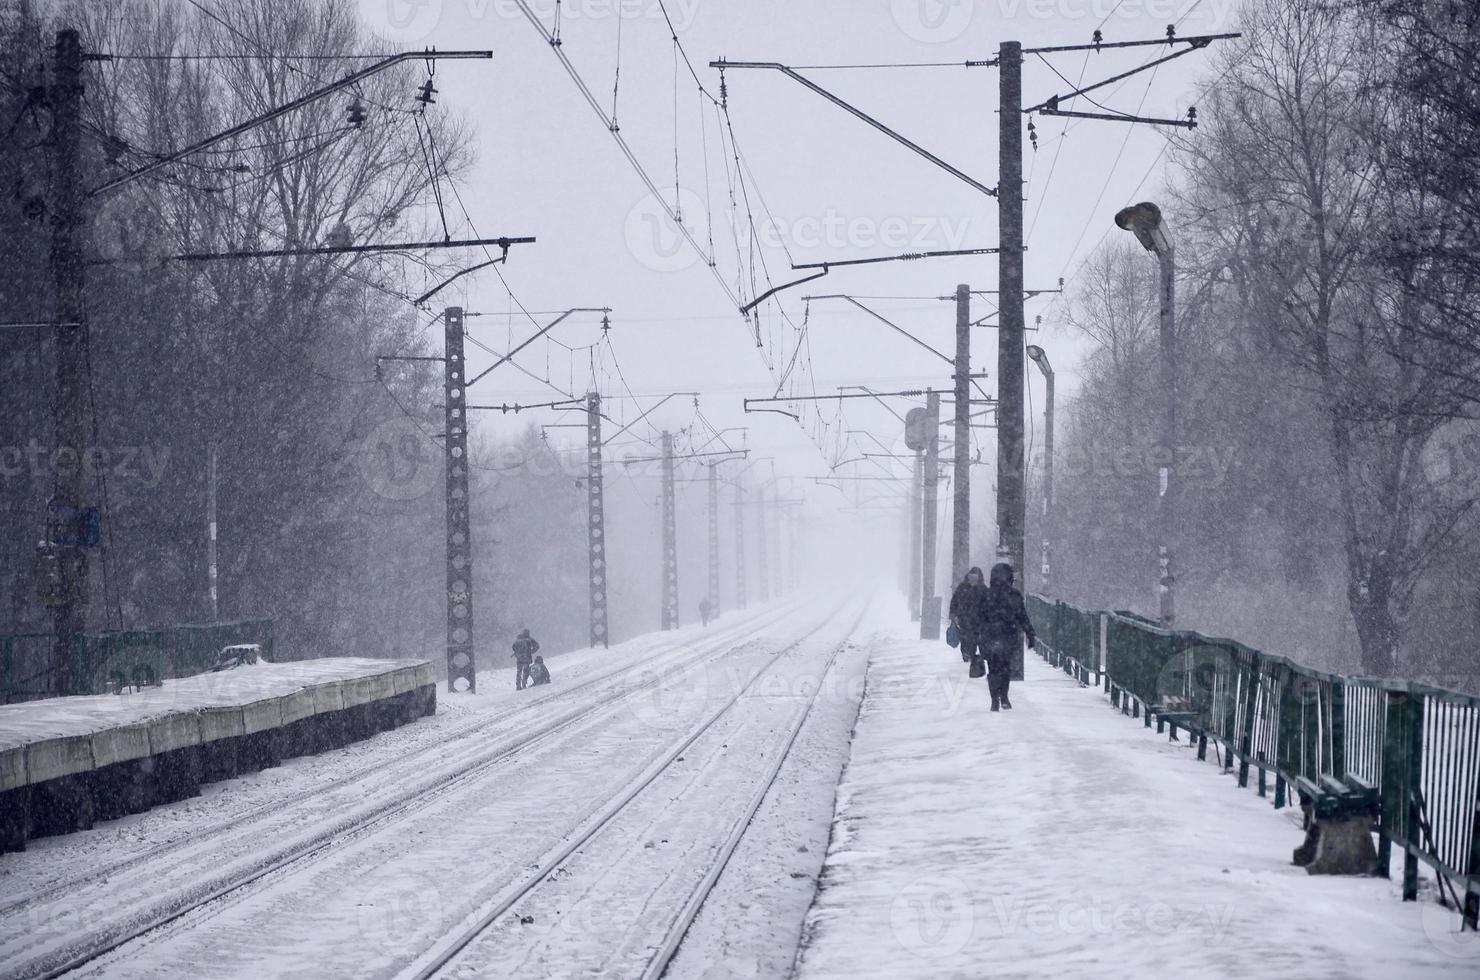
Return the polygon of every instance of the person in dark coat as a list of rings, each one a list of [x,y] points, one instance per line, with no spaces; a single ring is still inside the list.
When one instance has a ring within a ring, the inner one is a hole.
[[[534,658],[540,647],[537,641],[532,638],[528,629],[522,629],[512,646],[513,656],[516,662],[516,690],[523,690],[528,684],[531,665]]]
[[[549,672],[541,656],[535,656],[529,670],[529,686],[539,686],[550,683],[551,679]]]
[[[1020,652],[1024,636],[1030,649],[1036,645],[1035,632],[1027,614],[1022,594],[1013,586],[1014,574],[1011,564],[997,563],[992,569],[982,605],[982,641],[988,672],[988,682],[992,700],[991,711],[1011,708],[1008,692],[1015,655]]]
[[[969,662],[980,653],[982,633],[984,626],[983,613],[987,590],[980,567],[972,567],[953,592],[948,611],[950,621],[956,628],[963,662]]]

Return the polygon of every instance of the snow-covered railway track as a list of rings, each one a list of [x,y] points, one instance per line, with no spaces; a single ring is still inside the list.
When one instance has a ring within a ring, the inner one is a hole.
[[[488,907],[434,944],[402,977],[423,980],[447,976],[533,976],[582,972],[656,979],[662,977],[775,783],[826,684],[826,678],[862,620],[866,606],[853,610],[845,608],[763,664],[735,693],[709,714],[543,860],[533,872],[492,900]],[[830,646],[809,694],[775,698],[753,697],[766,674],[840,617],[851,621],[842,639]],[[636,920],[594,924],[574,910],[581,906],[637,911]],[[652,858],[637,857],[653,850],[657,837],[675,853],[665,867],[654,871]],[[532,949],[518,929],[541,920],[548,925]],[[591,934],[571,941],[569,925],[552,925],[562,913]],[[595,952],[600,962],[575,961]],[[747,718],[740,708],[754,705]]]
[[[123,947],[169,932],[179,921],[249,894],[254,886],[299,873],[318,859],[410,817],[532,751],[578,735],[653,692],[654,688],[755,646],[768,628],[796,614],[791,606],[734,624],[702,640],[665,644],[640,658],[586,679],[493,720],[458,726],[409,754],[363,768],[308,790],[9,903],[0,913],[0,961],[8,978],[58,977],[120,955]]]
[[[538,719],[551,701],[570,702],[573,698],[594,693],[604,698],[615,681],[619,687],[635,674],[666,669],[677,653],[692,658],[685,641],[665,642],[636,660],[620,662],[569,685],[548,688],[494,718],[480,717],[438,732],[433,738],[400,755],[371,762],[305,790],[248,807],[212,823],[192,829],[185,834],[69,876],[29,892],[10,896],[0,906],[0,922],[37,904],[74,892],[90,883],[107,880],[127,872],[154,864],[183,848],[208,845],[228,834],[233,834],[259,820],[341,788],[359,784],[372,777],[419,771],[430,760],[441,761],[449,745],[518,729],[530,719]],[[705,640],[706,649],[726,643],[738,643],[788,616],[791,606],[770,609],[755,618],[733,623]]]

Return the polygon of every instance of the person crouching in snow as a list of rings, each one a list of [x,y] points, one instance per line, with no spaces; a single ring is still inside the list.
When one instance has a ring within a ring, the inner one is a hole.
[[[529,669],[529,686],[538,686],[550,683],[550,674],[543,661],[542,656],[536,655]]]
[[[1024,636],[1030,649],[1036,645],[1035,632],[1026,612],[1023,596],[1013,585],[1014,571],[1009,563],[997,563],[992,569],[982,605],[982,640],[988,671],[988,682],[992,700],[990,710],[1011,709],[1008,692],[1015,655],[1020,652]]]
[[[953,592],[948,611],[950,621],[956,628],[963,662],[970,663],[974,657],[979,656],[982,648],[983,614],[987,589],[984,583],[982,570],[978,567],[972,567]]]

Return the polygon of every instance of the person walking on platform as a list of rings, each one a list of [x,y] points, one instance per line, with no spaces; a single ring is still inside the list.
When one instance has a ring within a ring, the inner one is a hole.
[[[983,626],[981,639],[985,654],[992,711],[1012,708],[1008,695],[1012,668],[1025,636],[1029,649],[1036,645],[1035,632],[1027,614],[1022,593],[1013,586],[1014,572],[1009,563],[997,563],[991,570],[989,584],[983,596],[981,617]]]
[[[529,686],[540,686],[551,683],[550,674],[541,656],[535,656],[529,670]]]
[[[980,567],[972,567],[953,592],[948,609],[949,620],[956,629],[963,662],[972,663],[974,657],[980,656],[982,632],[984,624],[982,617],[987,590]],[[973,664],[972,676],[980,676],[981,664]]]
[[[522,629],[512,646],[513,655],[516,665],[516,690],[522,690],[528,685],[531,666],[533,660],[540,647],[538,642],[532,638],[528,629]]]
[[[699,608],[701,620],[701,625],[707,626],[712,614],[712,607],[708,597],[701,599],[699,604]]]

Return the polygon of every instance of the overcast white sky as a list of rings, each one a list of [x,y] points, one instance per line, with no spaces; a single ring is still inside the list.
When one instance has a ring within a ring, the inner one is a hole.
[[[443,62],[437,66],[438,111],[463,113],[477,129],[478,162],[459,191],[482,235],[535,235],[539,243],[515,248],[503,272],[519,301],[535,312],[596,305],[613,307],[611,339],[627,382],[639,396],[676,390],[701,391],[701,410],[718,427],[749,425],[749,446],[777,456],[777,471],[805,478],[827,468],[806,432],[783,415],[742,415],[742,397],[772,395],[777,383],[745,322],[703,261],[679,238],[547,44],[512,0],[360,0],[366,20],[397,46],[492,49],[493,61]],[[776,72],[732,70],[727,73],[730,118],[749,174],[750,209],[765,226],[765,260],[775,283],[798,277],[789,264],[997,244],[997,203]],[[1004,0],[665,0],[678,35],[707,89],[719,93],[715,57],[806,65],[948,62],[993,58],[1002,39],[1037,46],[1088,42],[1097,26],[1108,41],[1158,37],[1175,21],[1180,35],[1238,30],[1236,0]],[[621,133],[671,203],[675,182],[687,222],[706,249],[712,219],[718,273],[734,287],[737,271],[726,164],[713,108],[704,111],[687,68],[678,64],[658,0],[625,0],[619,25],[616,0],[562,0],[562,47],[605,110],[611,112],[620,27],[620,84],[615,110]],[[1167,131],[1155,127],[1039,117],[1039,150],[1026,153],[1027,287],[1047,288],[1074,269],[1113,230],[1111,216],[1127,202],[1157,197]],[[997,74],[994,68],[934,67],[803,71],[813,79],[989,186],[997,185]],[[950,386],[947,366],[845,303],[814,302],[798,367],[822,393],[856,382],[881,387]],[[803,323],[806,294],[944,297],[959,283],[996,288],[995,255],[847,268],[781,295],[791,325]],[[1214,64],[1205,51],[1096,93],[1113,110],[1182,117]],[[955,313],[949,302],[883,299],[869,304],[942,350],[951,348]],[[1100,80],[1166,53],[1163,48],[1052,55],[1049,63],[1072,82]],[[520,361],[530,370],[579,395],[591,381],[589,356],[538,343]],[[1028,302],[1028,320],[1044,315],[1043,343],[1059,372],[1061,394],[1072,391],[1079,348],[1055,326],[1053,297]],[[485,314],[506,313],[512,305],[497,275],[485,270],[437,297]],[[472,403],[549,400],[552,390],[506,366],[476,386]],[[472,334],[500,351],[532,331],[528,320],[486,316],[469,322]],[[899,442],[898,425],[883,408],[855,400],[838,426],[873,429],[886,444]],[[1024,103],[1031,104],[1071,87],[1034,56],[1024,71]],[[761,327],[780,370],[792,356],[798,334],[771,305]],[[577,348],[599,336],[599,317],[566,320],[553,336]],[[973,370],[991,372],[985,387],[995,392],[995,332],[976,330]],[[689,399],[675,399],[653,416],[663,427],[682,428],[694,420]],[[554,24],[555,0],[532,0],[546,28]],[[1042,380],[1032,371],[1034,414],[1042,409]],[[492,362],[473,347],[469,371]],[[613,403],[612,414],[632,418],[631,402]],[[454,203],[448,218],[468,231]],[[512,424],[496,415],[483,426]]]

